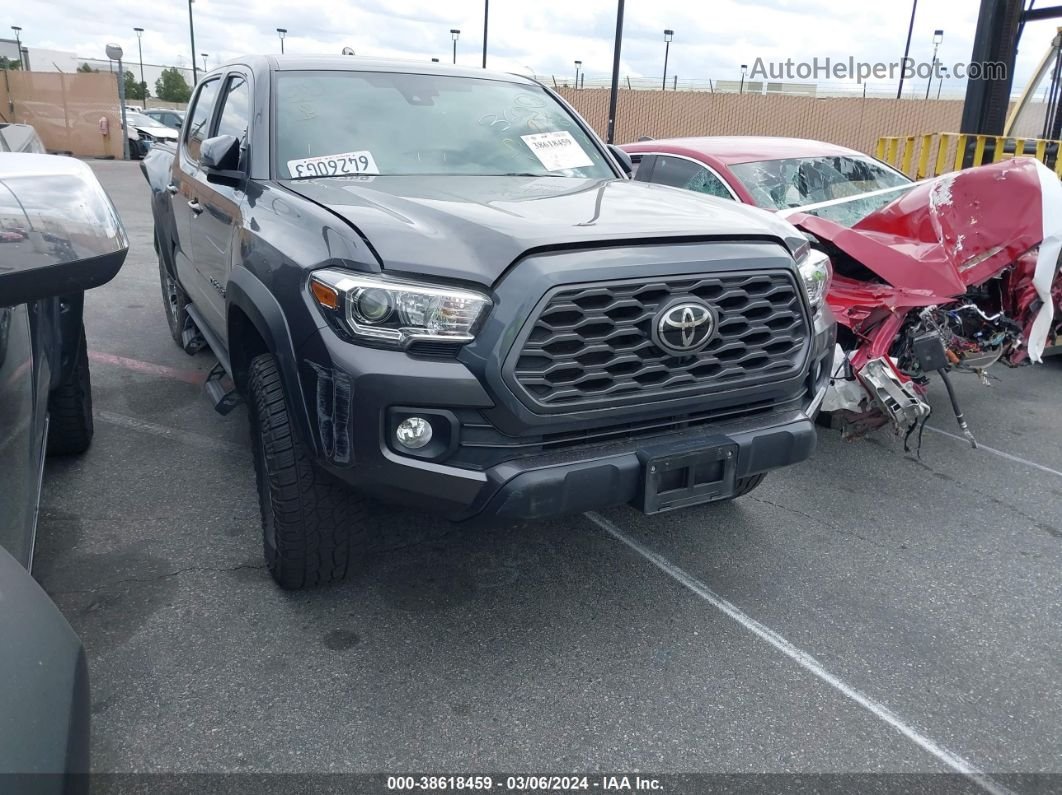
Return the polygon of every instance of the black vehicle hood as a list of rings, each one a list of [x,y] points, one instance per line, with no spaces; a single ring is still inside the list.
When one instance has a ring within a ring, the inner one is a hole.
[[[531,250],[575,246],[640,243],[675,239],[772,239],[792,249],[804,238],[786,222],[762,210],[669,187],[617,179],[599,180],[559,177],[383,176],[370,178],[330,178],[282,181],[284,187],[330,209],[353,225],[376,251],[385,270],[440,276],[491,285],[515,260]]]

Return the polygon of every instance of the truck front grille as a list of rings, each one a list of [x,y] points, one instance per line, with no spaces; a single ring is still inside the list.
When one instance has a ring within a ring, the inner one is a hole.
[[[690,393],[708,393],[779,380],[799,374],[809,342],[810,333],[800,289],[790,271],[761,271],[564,286],[549,293],[509,362],[509,380],[519,398],[530,407],[558,411],[587,409],[621,403],[638,403]],[[677,298],[695,296],[713,307],[718,315],[718,331],[707,347],[695,354],[677,357],[657,346],[652,339],[651,327],[659,310]]]

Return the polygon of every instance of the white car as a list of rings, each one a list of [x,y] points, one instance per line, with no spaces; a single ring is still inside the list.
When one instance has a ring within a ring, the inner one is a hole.
[[[176,142],[179,132],[174,129],[165,126],[156,120],[139,112],[131,112],[126,110],[127,133],[130,143],[130,156],[137,159],[142,158],[156,141],[165,141]]]

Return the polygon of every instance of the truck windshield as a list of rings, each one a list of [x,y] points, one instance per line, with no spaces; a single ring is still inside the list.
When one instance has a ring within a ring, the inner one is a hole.
[[[334,176],[413,175],[512,175],[611,178],[616,176],[597,147],[569,112],[539,86],[487,79],[435,75],[374,72],[280,71],[276,83],[276,172],[279,177],[295,179]]]

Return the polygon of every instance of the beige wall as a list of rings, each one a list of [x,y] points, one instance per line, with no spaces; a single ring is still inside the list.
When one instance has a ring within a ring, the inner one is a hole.
[[[32,124],[49,150],[69,152],[82,157],[123,157],[117,82],[113,74],[23,72],[4,70],[5,74],[0,79],[0,117],[9,122]],[[109,136],[100,135],[98,125],[99,119],[104,116],[109,120]]]
[[[963,103],[957,100],[927,100],[833,97],[818,98],[794,96],[697,92],[621,91],[618,100],[615,141],[619,143],[634,142],[641,136],[664,137],[712,135],[776,135],[822,140],[873,154],[877,138],[887,135],[899,136],[958,130]],[[558,92],[576,108],[600,135],[606,134],[609,93],[608,89],[582,89],[561,88]]]

